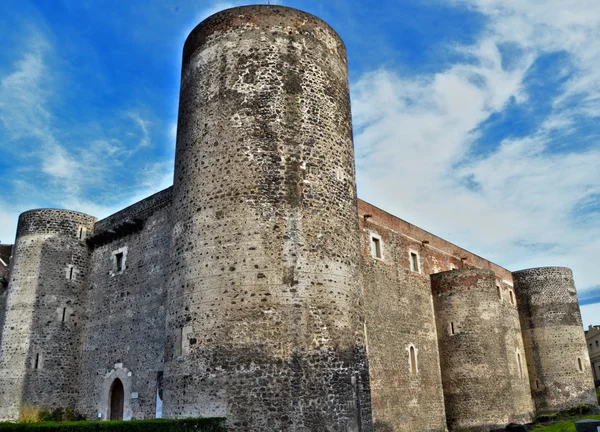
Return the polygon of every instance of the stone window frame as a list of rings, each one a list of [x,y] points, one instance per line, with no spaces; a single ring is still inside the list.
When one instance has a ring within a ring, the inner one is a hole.
[[[418,353],[419,350],[416,347],[414,343],[410,343],[406,348],[408,356],[408,368],[409,376],[414,377],[418,376],[420,372],[419,370]],[[411,357],[411,349],[413,350],[414,354],[414,374],[413,371],[413,361]]]
[[[79,225],[77,228],[76,236],[78,240],[83,241],[86,239],[87,235],[87,227],[83,226],[84,225]]]
[[[518,369],[519,376],[522,380],[525,376],[525,374],[523,364],[523,357],[518,347],[515,351],[515,357]]]
[[[577,362],[578,372],[580,373],[584,373],[585,370],[582,358],[579,355],[577,358]]]
[[[414,273],[421,274],[422,272],[421,258],[419,253],[418,251],[413,249],[409,249],[408,253],[409,267],[410,271]],[[413,253],[416,257],[416,262],[417,268],[415,271],[413,268],[413,261],[412,257]]]
[[[41,351],[36,351],[31,360],[31,369],[35,370],[39,370],[43,369],[44,363],[44,357],[45,357]]]
[[[124,273],[127,267],[126,262],[127,264],[127,259],[128,247],[124,246],[120,248],[111,252],[111,270],[110,275],[113,276],[119,275]],[[117,271],[117,254],[122,254],[121,270]]]
[[[75,281],[77,280],[77,276],[79,272],[75,266],[74,264],[66,264],[65,272],[65,276],[68,281]]]
[[[457,330],[455,323],[452,321],[451,321],[449,326],[448,327],[448,331],[450,336],[454,336],[458,333]]]
[[[380,235],[376,233],[370,231],[369,236],[369,244],[368,244],[370,256],[375,259],[382,261],[384,260],[384,252],[383,241]],[[377,243],[378,247],[379,256],[374,255],[373,252],[372,244],[374,241]]]

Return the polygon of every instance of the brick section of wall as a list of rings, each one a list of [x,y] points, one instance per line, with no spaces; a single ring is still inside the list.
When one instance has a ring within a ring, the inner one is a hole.
[[[41,209],[26,212],[20,215],[11,271],[0,355],[0,419],[17,419],[21,406],[73,407],[79,394],[80,382],[79,372],[81,337],[85,314],[85,282],[89,259],[89,252],[85,240],[78,237],[81,226],[91,233],[96,219],[85,214],[63,210]]]
[[[488,431],[496,429],[521,418],[516,418],[513,393],[513,382],[527,382],[524,353],[506,348],[507,332],[504,316],[505,311],[497,293],[495,275],[491,270],[481,269],[449,271],[431,275],[432,290],[435,308],[447,421],[449,430],[453,431],[466,430]],[[518,356],[522,366],[522,372],[509,367],[509,358]]]
[[[118,218],[108,218],[98,223],[104,230],[109,228],[108,220],[115,224],[122,220],[145,217],[144,227],[142,231],[124,236],[93,250],[88,287],[88,310],[85,337],[83,345],[82,390],[78,408],[90,418],[97,418],[100,412],[103,419],[109,418],[109,390],[115,378],[119,378],[123,383],[126,391],[124,417],[128,419],[155,418],[157,378],[157,373],[161,371],[163,362],[166,289],[166,279],[169,267],[170,221],[170,208],[166,201],[170,188],[118,213]],[[123,271],[117,271],[115,253],[123,253]],[[132,393],[137,393],[137,397],[131,398]]]
[[[181,88],[173,202],[172,275],[169,285],[165,379],[165,416],[225,415],[234,430],[315,430],[350,431],[370,429],[368,378],[364,355],[359,239],[356,206],[353,146],[345,47],[337,34],[320,19],[295,9],[263,5],[231,9],[214,15],[195,28],[185,43]],[[182,351],[176,344],[183,333]]]
[[[538,414],[563,410],[579,404],[597,405],[592,375],[576,291],[571,270],[567,268],[554,267],[523,270],[513,273],[525,346],[527,353],[532,393]]]
[[[376,431],[446,431],[446,424],[435,322],[429,274],[410,271],[407,255],[411,249],[421,250],[421,243],[416,244],[388,225],[383,225],[379,214],[370,213],[371,217],[365,220],[363,211],[365,206],[361,202],[362,254],[366,322],[374,427]],[[381,243],[382,260],[372,257],[370,249],[371,235],[377,235]],[[417,374],[412,374],[409,359],[411,346],[415,348],[418,370]]]

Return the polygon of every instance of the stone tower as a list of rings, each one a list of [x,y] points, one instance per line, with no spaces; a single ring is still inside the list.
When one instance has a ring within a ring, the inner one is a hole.
[[[323,20],[291,8],[264,5],[233,8],[209,17],[194,29],[184,45],[173,196],[172,267],[168,290],[165,360],[164,417],[224,415],[235,430],[313,430],[354,431],[370,429],[368,378],[364,349],[359,236],[346,51],[341,39]]]
[[[87,234],[92,231],[96,219],[84,214],[67,210],[41,209],[22,213],[19,219],[11,269],[5,323],[0,351],[0,419],[18,419],[20,408],[25,406],[74,407],[79,388],[79,367],[81,344],[81,332],[83,328],[85,312],[85,279],[89,262],[89,252],[85,240]]]
[[[514,331],[507,324],[505,309],[497,285],[494,272],[486,269],[469,269],[448,271],[431,275],[432,287],[436,318],[443,386],[448,426],[450,430],[490,430],[515,421],[529,421],[534,413],[530,395],[524,400],[514,397],[528,392],[527,368],[522,343],[512,338]],[[517,314],[515,306],[513,314]]]
[[[559,267],[547,267],[516,271],[513,275],[529,369],[530,384],[537,412],[541,414],[570,408],[579,404],[597,405],[585,336],[582,330],[582,321],[571,269]]]

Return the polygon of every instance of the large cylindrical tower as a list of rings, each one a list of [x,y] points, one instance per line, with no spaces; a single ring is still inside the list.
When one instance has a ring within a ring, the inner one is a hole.
[[[2,340],[0,350],[0,419],[17,419],[21,407],[74,407],[78,392],[81,333],[83,325],[85,288],[84,281],[89,262],[89,252],[85,239],[87,234],[92,232],[96,218],[77,212],[53,209],[41,209],[22,213],[19,219],[11,269]]]
[[[312,15],[290,8],[263,5],[229,9],[212,16],[193,29],[184,46],[173,197],[172,274],[168,289],[167,339],[165,352],[164,415],[170,417],[221,415],[228,417],[230,426],[237,430],[315,430],[350,431],[370,428],[367,374],[364,355],[359,236],[346,52],[341,39],[327,24]]]
[[[538,413],[547,413],[563,410],[581,404],[597,405],[592,374],[574,281],[570,269],[561,267],[548,267],[531,269],[514,272],[513,276],[527,358],[532,394]]]
[[[523,420],[520,412],[515,412],[515,402],[513,396],[513,380],[527,382],[525,361],[517,346],[507,348],[507,329],[504,324],[503,307],[497,293],[495,274],[490,270],[480,269],[448,271],[431,275],[440,357],[447,420],[450,431],[461,430],[492,430],[514,421]],[[514,356],[516,364],[521,362],[521,370],[511,369],[509,356]]]

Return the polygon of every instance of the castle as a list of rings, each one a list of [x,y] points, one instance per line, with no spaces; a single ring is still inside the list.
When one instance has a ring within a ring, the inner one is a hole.
[[[536,415],[582,404],[597,405],[572,272],[565,268],[540,268],[511,272],[356,198],[356,188],[346,53],[342,40],[327,24],[312,15],[286,7],[261,5],[229,9],[211,16],[194,29],[184,44],[174,180],[173,186],[99,221],[92,216],[68,210],[38,209],[20,214],[7,288],[1,294],[0,419],[17,419],[23,406],[72,407],[91,419],[226,416],[232,431],[487,431],[511,423],[526,423]]]

